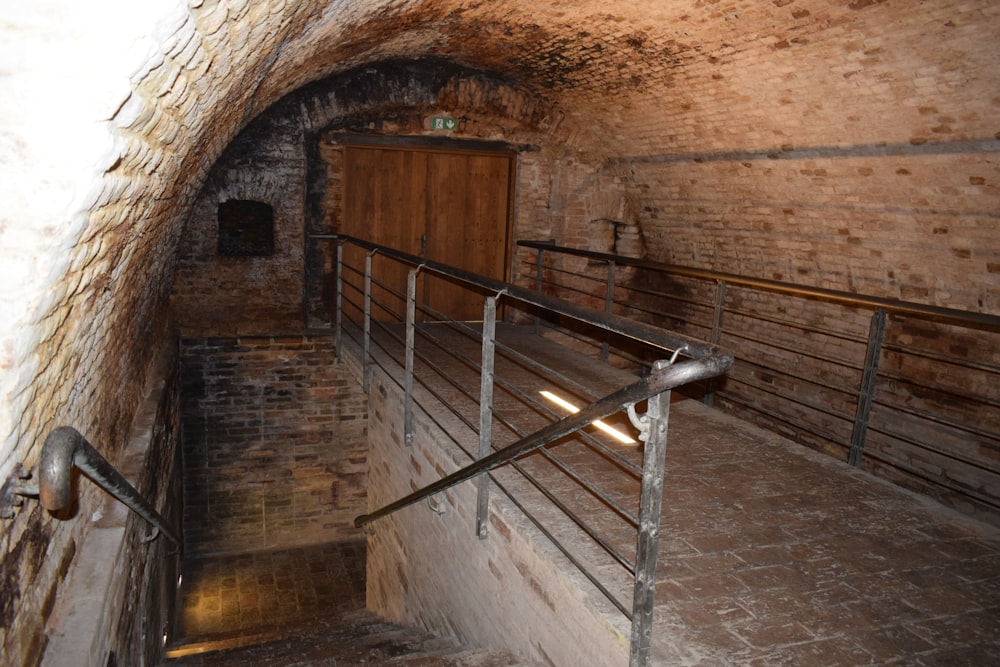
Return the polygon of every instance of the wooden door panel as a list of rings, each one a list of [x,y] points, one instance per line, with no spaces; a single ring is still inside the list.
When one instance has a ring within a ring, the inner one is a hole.
[[[504,280],[507,253],[509,210],[509,178],[511,157],[506,155],[465,153],[456,154],[442,153],[433,155],[428,165],[428,193],[427,256],[460,269]],[[425,299],[434,307],[457,319],[480,320],[482,315],[482,299],[442,279],[429,277],[424,283]]]
[[[344,218],[342,226],[344,233],[414,254],[419,254],[423,232],[426,203],[426,156],[417,153],[375,148],[347,147],[345,154]],[[405,314],[405,300],[407,267],[376,254],[373,259],[372,315],[376,320],[391,321],[401,319]],[[356,261],[364,255],[355,254],[352,260]]]
[[[396,147],[346,146],[344,164],[344,218],[340,228],[344,233],[473,272],[504,280],[509,238],[511,177],[513,157],[507,154]],[[418,298],[451,317],[469,320],[482,319],[482,299],[442,278],[421,276]],[[381,305],[372,309],[374,318],[391,321],[406,311],[400,294],[405,293],[407,267],[376,256],[373,263],[375,280],[383,285],[373,287],[373,298]],[[352,277],[352,284],[360,284],[360,277]]]

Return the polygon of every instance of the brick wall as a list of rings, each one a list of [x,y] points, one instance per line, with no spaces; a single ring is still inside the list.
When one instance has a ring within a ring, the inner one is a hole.
[[[50,667],[104,666],[110,664],[157,664],[162,654],[162,637],[171,631],[181,550],[162,535],[157,536],[152,527],[108,493],[100,491],[96,511],[86,518],[63,512],[59,515],[87,526],[86,536],[59,555],[53,550],[30,565],[42,571],[57,567],[59,590],[50,592],[41,616],[31,620],[45,624],[44,664]],[[160,356],[146,390],[122,457],[113,464],[178,534],[181,523],[180,431],[178,347],[175,340]],[[9,604],[23,598],[20,591],[10,591]],[[80,489],[97,486],[81,478]],[[9,664],[17,664],[8,652]],[[25,664],[36,659],[26,655]]]
[[[171,308],[184,334],[198,336],[285,333],[296,333],[304,328],[303,280],[305,157],[302,146],[301,127],[293,115],[273,113],[260,119],[242,132],[215,164],[191,209],[178,246],[177,267],[171,295]],[[219,250],[219,205],[232,199],[266,203],[273,208],[273,253],[261,256],[223,256]]]
[[[367,447],[366,442],[367,415],[364,394],[356,382],[334,358],[332,338],[299,336],[266,338],[185,339],[183,346],[183,437],[185,501],[185,535],[189,554],[237,552],[358,538],[353,519],[363,511],[366,494]]]

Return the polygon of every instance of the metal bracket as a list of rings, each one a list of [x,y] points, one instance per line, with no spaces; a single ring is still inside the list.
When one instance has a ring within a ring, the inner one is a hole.
[[[429,496],[427,499],[427,504],[429,509],[436,514],[440,516],[447,512],[447,508],[434,496]]]
[[[38,498],[39,490],[37,479],[33,479],[33,472],[22,465],[18,464],[15,475],[6,481],[0,491],[0,519],[14,519],[18,509],[23,506],[25,497]]]
[[[650,420],[648,414],[639,415],[635,408],[635,403],[631,403],[626,406],[627,415],[630,422],[639,432],[638,439],[646,444],[650,435]],[[685,345],[676,349],[669,360],[662,360],[657,362],[654,368],[658,369],[674,364],[681,353],[687,351],[687,346]]]
[[[626,406],[627,415],[630,422],[639,432],[638,439],[644,443],[648,442],[649,434],[649,418],[648,414],[639,415],[636,411],[635,407],[635,403],[631,403]]]

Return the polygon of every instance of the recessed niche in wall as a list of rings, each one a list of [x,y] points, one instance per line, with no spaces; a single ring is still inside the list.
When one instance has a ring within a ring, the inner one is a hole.
[[[218,204],[218,254],[222,256],[243,257],[270,255],[274,253],[274,215],[272,206],[266,203],[248,200],[231,200]]]

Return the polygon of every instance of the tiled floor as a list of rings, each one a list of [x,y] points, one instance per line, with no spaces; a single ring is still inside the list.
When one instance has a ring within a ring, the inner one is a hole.
[[[365,542],[341,542],[279,550],[189,559],[184,564],[181,590],[182,608],[173,643],[275,631],[281,628],[308,623],[313,619],[334,617],[365,608]]]
[[[671,433],[658,580],[654,653],[663,664],[734,665],[757,667],[788,665],[1000,665],[1000,530],[977,522],[846,465],[690,400],[671,407]]]

